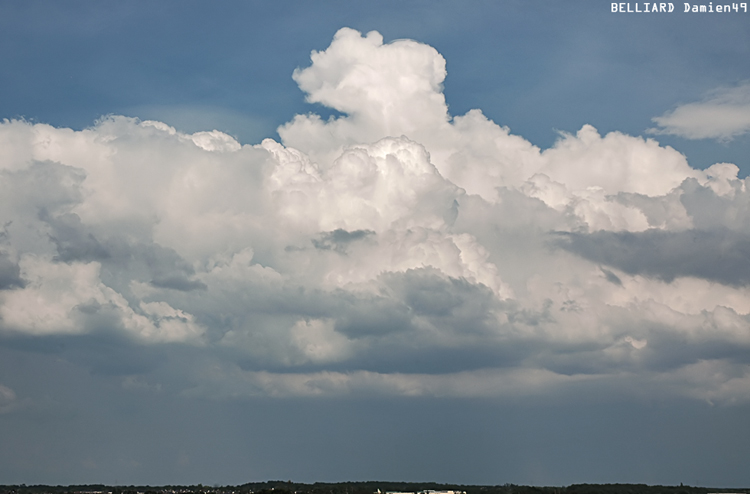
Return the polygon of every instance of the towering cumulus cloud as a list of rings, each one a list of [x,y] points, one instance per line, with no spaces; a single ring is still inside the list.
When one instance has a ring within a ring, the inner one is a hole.
[[[151,383],[171,392],[221,399],[257,395],[390,394],[444,396],[494,396],[541,393],[553,386],[613,386],[726,402],[750,400],[750,191],[733,164],[720,163],[702,171],[691,168],[682,154],[653,140],[614,132],[603,136],[589,124],[543,151],[476,111],[451,117],[441,90],[447,64],[434,48],[406,39],[384,44],[380,34],[341,29],[326,50],[312,53],[312,64],[293,73],[307,100],[336,109],[343,116],[298,115],[278,129],[282,142],[267,139],[257,145],[242,145],[219,131],[184,134],[160,122],[109,116],[83,132],[14,120],[0,124],[0,328],[4,341],[64,338],[72,344],[90,337],[122,342],[123,351],[143,352],[153,347],[194,357],[165,360],[158,368],[123,366],[123,383]]]

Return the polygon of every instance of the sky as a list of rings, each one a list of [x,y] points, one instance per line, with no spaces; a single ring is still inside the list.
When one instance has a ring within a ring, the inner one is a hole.
[[[682,1],[670,12],[620,13],[601,1],[232,1],[0,2],[0,340],[0,483],[229,484],[280,479],[300,482],[370,480],[489,484],[647,483],[750,487],[750,181],[750,12],[686,13]]]

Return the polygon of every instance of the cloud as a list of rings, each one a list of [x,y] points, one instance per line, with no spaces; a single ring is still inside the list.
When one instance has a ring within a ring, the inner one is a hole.
[[[649,133],[675,135],[689,139],[717,139],[725,142],[750,131],[750,82],[745,82],[735,87],[714,89],[706,96],[703,101],[692,103],[683,104],[661,116],[651,119],[659,126],[648,130]]]
[[[309,101],[320,103],[342,112],[344,116],[323,121],[317,114],[299,115],[278,130],[286,145],[302,151],[325,169],[338,158],[345,147],[364,142],[373,142],[388,136],[405,135],[426,147],[430,154],[430,159],[441,175],[468,192],[492,201],[497,199],[497,187],[519,186],[537,174],[543,174],[574,194],[589,187],[599,187],[610,193],[621,191],[658,195],[668,192],[688,176],[699,178],[701,174],[689,167],[683,155],[670,148],[660,147],[657,142],[613,132],[602,138],[593,126],[586,125],[575,135],[564,135],[553,148],[543,151],[486,118],[480,110],[471,110],[466,115],[451,116],[442,93],[442,83],[446,75],[444,59],[435,49],[409,40],[398,40],[385,45],[381,35],[373,31],[363,37],[352,29],[341,29],[325,51],[311,53],[312,66],[294,71],[294,76]]]
[[[617,268],[627,273],[655,277],[670,282],[679,277],[691,276],[734,286],[750,285],[750,235],[723,229],[691,230],[679,232],[668,232],[660,230],[649,230],[642,232],[607,232],[603,231],[586,234],[572,232],[565,234],[565,240],[556,243],[567,250],[592,261]],[[608,278],[613,277],[609,271]]]
[[[16,288],[23,288],[24,282],[20,276],[20,267],[17,262],[13,261],[8,254],[0,252],[0,290],[4,290]]]
[[[109,115],[82,131],[10,120],[0,124],[0,328],[2,341],[42,348],[44,341],[65,341],[79,351],[44,349],[120,376],[126,388],[223,399],[260,395],[332,396],[346,394],[482,397],[546,393],[553,387],[615,385],[625,390],[646,379],[658,392],[735,402],[750,399],[743,380],[748,363],[738,355],[750,349],[750,275],[747,271],[750,200],[747,179],[738,179],[736,165],[717,164],[704,171],[691,168],[681,153],[656,141],[617,132],[602,135],[589,124],[542,150],[476,111],[450,116],[442,91],[446,62],[434,48],[407,39],[385,44],[381,35],[342,29],[325,51],[313,52],[310,66],[293,72],[307,99],[342,112],[326,121],[315,114],[298,115],[279,129],[280,138],[246,146],[218,130],[184,133],[162,122]],[[727,371],[710,380],[696,380],[690,370],[702,360]],[[141,362],[136,356],[148,355],[160,365],[105,365],[108,354],[114,362]]]

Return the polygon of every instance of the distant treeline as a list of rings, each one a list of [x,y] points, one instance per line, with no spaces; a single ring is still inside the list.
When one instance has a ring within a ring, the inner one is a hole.
[[[735,493],[750,494],[750,488],[715,488],[682,486],[653,486],[642,484],[577,484],[561,487],[540,487],[509,484],[489,486],[425,483],[387,482],[370,481],[365,482],[321,483],[307,484],[288,481],[270,481],[261,483],[250,483],[234,486],[205,486],[201,484],[186,486],[175,485],[159,486],[110,486],[98,484],[61,486],[35,485],[10,485],[0,486],[0,494],[373,494],[379,490],[384,494],[389,491],[417,493],[424,490],[445,491],[463,491],[467,494],[688,494]]]

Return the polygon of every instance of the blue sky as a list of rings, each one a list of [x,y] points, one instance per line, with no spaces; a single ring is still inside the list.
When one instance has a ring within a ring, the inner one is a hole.
[[[673,13],[621,14],[599,1],[201,2],[30,2],[1,3],[0,9],[0,225],[0,479],[5,483],[225,484],[278,479],[301,481],[398,480],[476,484],[614,482],[749,486],[750,320],[750,182],[750,13],[691,14],[678,2]]]
[[[735,86],[750,78],[744,59],[748,49],[748,27],[743,15],[685,15],[683,4],[676,5],[673,15],[613,14],[599,2],[544,2],[530,7],[527,2],[326,2],[318,5],[301,2],[223,2],[219,6],[201,2],[135,2],[114,6],[93,3],[10,2],[3,6],[3,117],[19,117],[84,129],[103,115],[119,114],[162,119],[190,132],[216,126],[250,144],[274,135],[276,127],[297,113],[319,110],[306,105],[290,75],[292,69],[308,64],[310,50],[326,48],[334,31],[345,26],[364,32],[377,29],[387,41],[408,37],[432,45],[448,60],[445,94],[454,115],[479,107],[491,118],[542,147],[550,147],[560,131],[574,132],[587,122],[605,132],[617,130],[640,136],[654,124],[650,120],[684,103],[695,102],[717,87]],[[702,169],[717,161],[731,161],[747,171],[748,142],[746,136],[727,144],[662,137],[662,141],[690,155]]]

